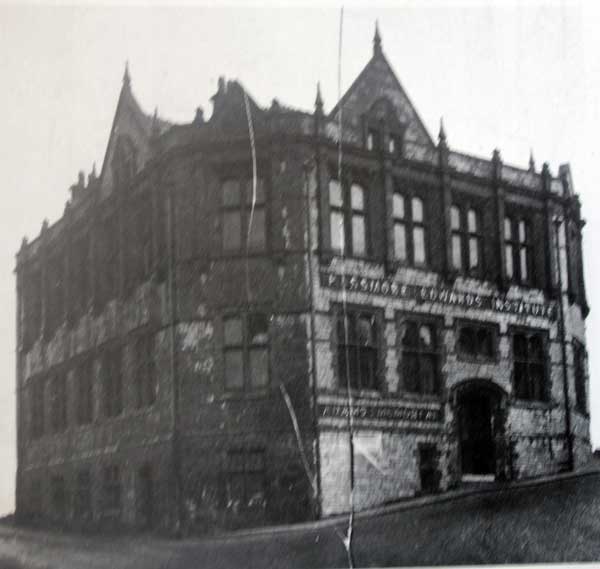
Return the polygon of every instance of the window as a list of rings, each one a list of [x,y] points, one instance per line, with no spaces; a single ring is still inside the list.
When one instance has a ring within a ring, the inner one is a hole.
[[[439,467],[439,456],[440,454],[435,445],[427,443],[418,445],[419,461],[419,470],[421,486],[421,492],[425,494],[434,493],[439,491],[440,476]]]
[[[339,253],[352,256],[363,257],[367,255],[367,197],[364,189],[359,183],[352,183],[347,187],[336,180],[330,180],[329,187],[331,249]]]
[[[505,272],[507,278],[521,284],[527,284],[532,281],[531,268],[531,233],[529,224],[527,220],[518,218],[507,217],[504,220],[505,262]]]
[[[59,519],[64,519],[66,516],[66,505],[67,507],[66,490],[64,476],[56,475],[51,477],[50,483],[51,489],[51,496],[52,512],[53,516]]]
[[[127,263],[127,284],[129,290],[141,283],[152,270],[152,201],[150,196],[143,196],[131,203],[132,212],[131,221],[127,228],[129,233],[127,241],[127,250],[128,254]]]
[[[76,389],[77,409],[77,421],[79,425],[90,424],[93,419],[93,392],[92,361],[86,361],[78,367],[76,371],[75,380],[77,385]]]
[[[392,155],[400,155],[402,152],[402,136],[398,134],[390,134],[388,138],[387,149],[388,153]]]
[[[39,336],[41,327],[41,304],[42,287],[41,272],[38,268],[25,273],[23,286],[24,336],[24,342],[26,349],[32,345]]]
[[[426,235],[424,213],[424,202],[420,197],[407,195],[399,191],[394,191],[392,212],[394,227],[394,256],[397,261],[415,266],[422,266],[427,263],[426,244]]]
[[[136,406],[138,409],[153,405],[156,399],[157,391],[157,385],[154,361],[154,336],[150,334],[141,337],[137,340],[135,348],[136,352],[135,383]]]
[[[104,412],[106,417],[113,417],[121,414],[123,409],[122,394],[121,357],[121,350],[117,348],[107,352],[104,357],[103,362],[103,384]]]
[[[345,314],[339,306],[337,317],[337,357],[338,383],[341,388],[345,388],[349,385],[353,389],[378,389],[379,385],[378,377],[379,371],[378,325],[376,315],[372,312],[355,309],[346,309]]]
[[[574,340],[573,345],[574,370],[575,388],[576,399],[575,397],[576,409],[582,413],[587,413],[586,380],[586,351],[584,347],[581,343]]]
[[[47,278],[47,285],[46,320],[47,334],[52,334],[58,327],[62,323],[64,315],[64,255],[61,253],[55,253],[48,258],[46,270]]]
[[[440,393],[439,360],[439,353],[436,324],[432,321],[409,317],[401,321],[400,331],[401,345],[401,360],[399,366],[399,371],[402,381],[403,388],[406,392],[431,395]]]
[[[155,485],[153,471],[150,464],[144,464],[138,471],[137,481],[136,506],[138,522],[144,527],[150,527],[153,525],[154,513],[154,489]]]
[[[119,247],[119,230],[118,219],[116,214],[106,216],[99,225],[97,239],[97,264],[95,272],[98,284],[97,295],[97,302],[99,306],[102,306],[108,301],[116,296],[118,291]]]
[[[224,181],[221,186],[222,198],[223,251],[228,252],[236,252],[248,250],[255,251],[264,251],[266,247],[265,189],[264,182],[257,178],[255,203],[253,208],[253,179],[243,179],[231,178]]]
[[[77,472],[75,493],[74,502],[74,513],[76,518],[81,519],[86,519],[91,518],[92,514],[91,487],[91,474],[89,469],[84,469]]]
[[[493,360],[496,356],[496,330],[494,327],[471,323],[460,323],[458,326],[458,332],[457,351],[459,355],[466,359],[477,360]]]
[[[104,467],[103,474],[103,485],[102,489],[103,497],[103,507],[105,515],[114,516],[119,516],[121,509],[121,486],[120,471],[119,467],[115,465]]]
[[[519,399],[538,401],[545,401],[547,397],[545,353],[545,335],[541,332],[521,330],[513,332],[512,338],[513,342],[514,380],[515,397]]]
[[[393,196],[393,212],[394,234],[394,258],[401,262],[407,262],[407,248],[406,227],[405,204],[405,199],[403,195],[397,192],[395,192]]]
[[[267,387],[269,382],[269,322],[266,314],[257,312],[245,315],[229,316],[224,318],[224,379],[225,389],[229,391],[237,391],[263,389]]]
[[[64,431],[67,425],[66,402],[66,379],[64,375],[58,375],[51,381],[51,397],[50,402],[52,431],[56,433]]]
[[[458,205],[453,205],[450,210],[451,228],[451,234],[452,266],[456,271],[465,272],[472,275],[480,272],[481,266],[482,239],[480,222],[478,212],[472,208],[467,208],[461,209]]]
[[[32,438],[40,438],[44,433],[45,414],[44,413],[45,408],[44,401],[45,382],[43,378],[37,378],[33,380],[31,388],[31,418]]]
[[[367,133],[366,144],[367,150],[372,151],[376,151],[380,150],[380,133],[377,129],[369,128]]]
[[[87,309],[91,291],[90,266],[90,246],[89,235],[85,234],[74,240],[72,248],[72,255],[70,260],[71,284],[72,316],[76,318],[85,313]]]
[[[263,507],[265,503],[265,461],[264,450],[249,449],[236,449],[228,452],[226,458],[226,477],[228,506],[238,509]]]

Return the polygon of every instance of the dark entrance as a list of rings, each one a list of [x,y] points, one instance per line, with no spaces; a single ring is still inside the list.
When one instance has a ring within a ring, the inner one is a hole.
[[[502,409],[502,392],[497,388],[490,386],[488,382],[473,381],[468,383],[461,387],[458,393],[458,415],[460,446],[461,470],[463,475],[492,475],[497,476],[503,474],[503,457],[504,423]]]

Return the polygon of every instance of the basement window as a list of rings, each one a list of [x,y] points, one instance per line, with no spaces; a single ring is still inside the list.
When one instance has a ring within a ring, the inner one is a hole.
[[[227,452],[226,462],[227,507],[235,509],[260,508],[265,505],[265,452],[261,449],[234,449]]]

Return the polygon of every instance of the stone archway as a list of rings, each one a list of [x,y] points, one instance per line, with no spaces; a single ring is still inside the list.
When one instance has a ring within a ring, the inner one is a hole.
[[[482,379],[473,379],[462,382],[454,387],[452,399],[455,413],[458,445],[458,469],[462,479],[502,480],[506,478],[509,471],[508,450],[506,439],[506,419],[507,395],[505,391],[490,380]]]

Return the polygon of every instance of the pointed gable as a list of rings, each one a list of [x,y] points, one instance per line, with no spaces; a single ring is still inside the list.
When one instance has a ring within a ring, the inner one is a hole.
[[[374,43],[374,51],[371,59],[329,115],[330,120],[339,121],[339,111],[341,105],[343,123],[354,129],[360,129],[365,116],[372,111],[373,107],[385,100],[394,112],[399,123],[403,124],[405,131],[405,140],[427,146],[433,146],[434,142],[423,123],[382,51],[380,34],[376,28]]]
[[[114,169],[118,160],[122,158],[119,154],[124,152],[131,163],[132,175],[141,169],[150,157],[152,136],[161,134],[170,128],[171,124],[158,118],[144,113],[133,94],[128,69],[126,68],[123,79],[123,83],[114,117],[100,176],[100,189],[103,196],[112,192],[115,184],[115,174]]]

